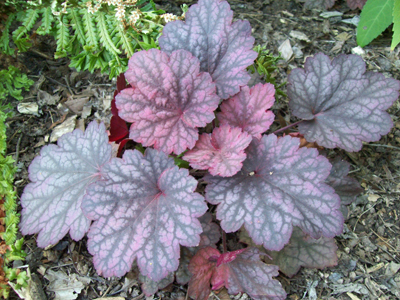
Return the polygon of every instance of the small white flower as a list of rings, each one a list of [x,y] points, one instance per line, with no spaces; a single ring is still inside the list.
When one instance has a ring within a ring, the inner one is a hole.
[[[166,23],[180,19],[179,18],[179,17],[170,13],[165,14],[161,15],[161,16],[164,20]]]

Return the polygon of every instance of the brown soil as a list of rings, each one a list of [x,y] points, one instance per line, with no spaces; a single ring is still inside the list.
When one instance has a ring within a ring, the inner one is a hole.
[[[291,279],[282,274],[278,277],[288,294],[288,299],[400,299],[400,276],[397,271],[399,267],[400,233],[399,221],[400,213],[400,105],[397,101],[389,111],[395,125],[390,133],[378,142],[365,145],[359,153],[347,153],[340,150],[328,151],[330,156],[339,155],[352,164],[351,175],[360,181],[365,191],[349,208],[344,233],[337,238],[339,262],[337,266],[321,270],[303,269]],[[0,63],[5,66],[11,63],[22,67],[36,83],[22,102],[35,102],[39,104],[39,115],[20,114],[16,108],[18,103],[12,101],[15,115],[7,120],[8,130],[8,153],[16,158],[18,169],[15,183],[19,196],[28,182],[28,167],[33,158],[39,154],[41,146],[48,143],[47,139],[56,125],[64,122],[73,115],[77,115],[77,127],[82,126],[93,119],[99,119],[109,124],[111,113],[109,107],[116,82],[110,82],[106,76],[84,72],[78,73],[68,67],[68,60],[52,60],[54,44],[51,40],[38,39],[32,51],[19,55],[17,61],[6,61],[6,57],[0,57]],[[326,19],[320,17],[321,11],[304,10],[302,4],[295,1],[267,0],[246,1],[228,0],[238,19],[246,19],[250,21],[257,44],[265,45],[273,54],[278,54],[278,47],[288,38],[295,51],[295,56],[287,62],[281,61],[279,70],[274,74],[278,83],[283,83],[292,69],[303,66],[306,57],[321,52],[333,57],[341,53],[350,54],[356,46],[356,27],[341,21],[359,15],[359,10],[350,11],[344,1],[339,1],[330,11],[341,11],[343,16]],[[91,279],[77,299],[95,299],[103,296],[123,297],[118,299],[145,299],[133,274],[129,274],[124,278],[103,278],[97,275],[93,267],[92,259],[86,248],[86,239],[76,243],[67,236],[52,249],[44,250],[37,247],[34,236],[26,236],[26,249],[28,255],[24,264],[29,265],[33,280],[48,299],[54,299],[54,293],[47,291],[48,281],[42,276],[44,268],[71,274],[84,274]],[[400,64],[399,48],[392,52],[389,47],[391,36],[390,29],[366,48],[363,56],[369,70],[379,72],[400,80],[399,68]],[[148,299],[185,299],[187,287],[175,283]],[[279,96],[273,111],[288,122],[294,122],[287,107],[287,98]],[[191,4],[196,1],[162,1],[154,1],[168,12],[180,14],[179,5],[183,3]],[[303,32],[310,41],[303,41],[290,35],[292,30]],[[209,299],[227,299],[223,293]],[[231,299],[250,299],[245,294]],[[86,118],[83,111],[90,111]],[[9,298],[17,299],[15,294]]]

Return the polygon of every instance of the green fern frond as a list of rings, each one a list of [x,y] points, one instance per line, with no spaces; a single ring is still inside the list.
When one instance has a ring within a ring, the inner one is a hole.
[[[14,211],[7,211],[6,218],[5,216],[5,221],[6,227],[10,226],[14,225],[12,224],[18,225],[19,221],[19,214]]]
[[[9,42],[9,31],[10,27],[16,16],[16,14],[15,13],[11,13],[8,17],[8,18],[5,24],[2,35],[0,39],[0,52],[2,52],[8,55],[12,55],[14,51],[10,48]]]
[[[13,33],[13,38],[14,40],[18,40],[22,38],[25,34],[31,30],[36,23],[37,20],[39,16],[39,9],[28,9],[26,12],[22,25],[17,28]]]
[[[4,209],[6,211],[14,211],[17,209],[16,196],[16,192],[14,191],[9,191],[7,196],[6,194],[4,205],[3,203]]]
[[[69,31],[67,26],[64,21],[66,21],[66,17],[59,17],[57,23],[57,46],[55,56],[56,59],[61,57],[65,57],[67,54],[67,52],[70,40]]]
[[[12,225],[7,227],[5,232],[2,233],[2,239],[7,243],[5,244],[10,245],[14,243],[16,239],[18,230],[18,228],[16,224],[14,224]]]
[[[54,19],[51,9],[50,5],[49,7],[45,7],[41,10],[42,14],[42,22],[41,26],[36,30],[37,34],[42,35],[49,34],[52,28],[52,23]]]
[[[80,10],[83,16],[83,20],[85,33],[86,39],[86,44],[94,46],[97,50],[98,46],[98,42],[96,28],[94,24],[94,20],[91,15],[86,8]]]
[[[86,40],[84,28],[82,22],[82,18],[80,14],[78,9],[73,8],[68,10],[69,14],[68,15],[71,21],[71,25],[74,30],[74,34],[78,40],[81,45],[86,45]]]
[[[122,24],[118,24],[116,27],[116,33],[114,39],[113,39],[118,48],[121,47],[124,51],[128,58],[132,56],[134,54],[134,50],[137,43],[128,36]]]
[[[97,15],[98,26],[100,38],[100,40],[106,49],[113,54],[116,55],[120,54],[121,52],[116,46],[112,40],[112,37],[110,36],[108,28],[105,14],[101,11],[98,11],[96,15]]]

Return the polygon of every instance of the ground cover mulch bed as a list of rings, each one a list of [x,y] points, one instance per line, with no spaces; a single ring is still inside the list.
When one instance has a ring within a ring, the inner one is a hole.
[[[364,191],[348,209],[344,233],[336,238],[339,260],[338,265],[324,270],[303,269],[291,279],[282,274],[278,277],[288,294],[288,299],[377,299],[384,300],[400,298],[400,226],[400,104],[398,100],[389,111],[395,125],[390,133],[378,142],[366,144],[360,152],[350,153],[336,149],[327,151],[328,156],[340,156],[351,164],[351,175],[361,183]],[[0,65],[6,69],[11,63],[23,69],[35,83],[22,102],[30,113],[19,113],[17,107],[18,103],[10,100],[16,114],[7,120],[8,130],[8,153],[16,158],[18,170],[15,183],[19,196],[28,182],[28,166],[43,146],[55,137],[55,132],[69,131],[71,127],[84,128],[93,118],[109,124],[111,115],[110,106],[116,83],[110,81],[107,76],[76,71],[68,67],[68,59],[52,60],[54,43],[50,38],[38,38],[32,51],[18,55],[16,59],[0,56]],[[359,15],[359,10],[350,11],[344,1],[339,1],[330,11],[342,12],[341,16],[325,18],[320,15],[322,11],[303,10],[303,4],[294,1],[268,0],[250,1],[228,0],[235,13],[235,18],[249,20],[252,26],[256,44],[265,45],[274,54],[278,55],[278,49],[294,53],[290,59],[280,61],[280,67],[274,75],[278,83],[283,83],[292,69],[303,66],[306,57],[322,52],[332,57],[341,54],[356,53],[362,55],[367,64],[368,70],[380,72],[387,76],[400,80],[400,48],[390,52],[390,29],[363,50],[356,48],[356,26],[343,22]],[[60,276],[70,283],[82,282],[83,288],[77,299],[93,299],[110,296],[113,300],[131,299],[186,299],[187,287],[175,283],[148,298],[141,292],[135,268],[123,278],[103,278],[97,275],[93,267],[92,259],[86,248],[86,239],[76,242],[67,237],[51,249],[41,249],[36,246],[35,236],[26,236],[25,241],[26,261],[14,265],[31,271],[31,292],[35,299],[54,299],[54,292],[50,291],[48,278]],[[287,98],[278,95],[273,111],[278,118],[272,129],[277,128],[284,121],[290,123],[295,121],[287,107]],[[195,1],[155,1],[160,7],[169,12],[180,14],[179,6],[183,3],[191,4]],[[229,296],[223,291],[212,295],[210,299],[250,299],[247,295]],[[38,113],[32,113],[34,103],[38,104]],[[15,293],[9,299],[19,299]]]

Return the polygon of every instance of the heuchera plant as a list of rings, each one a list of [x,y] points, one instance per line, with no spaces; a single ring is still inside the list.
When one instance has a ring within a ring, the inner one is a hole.
[[[211,291],[226,287],[231,294],[245,292],[255,299],[285,299],[286,295],[276,277],[279,268],[288,276],[293,276],[301,266],[321,268],[337,264],[334,237],[342,232],[344,220],[340,206],[352,202],[361,189],[356,181],[348,177],[349,164],[337,159],[331,162],[314,148],[300,147],[300,138],[278,134],[298,124],[299,136],[304,136],[309,145],[359,151],[363,142],[377,141],[393,127],[390,115],[385,112],[399,96],[400,82],[366,70],[364,61],[356,55],[342,55],[332,60],[323,53],[307,58],[304,69],[294,69],[288,79],[289,106],[299,121],[272,133],[267,131],[275,118],[270,109],[274,101],[275,87],[269,83],[247,87],[249,76],[246,70],[256,57],[248,21],[231,22],[233,14],[227,2],[220,0],[201,0],[186,13],[186,21],[177,21],[167,24],[160,39],[161,50],[155,49],[134,53],[129,62],[129,70],[124,74],[130,86],[118,84],[109,139],[104,124],[90,123],[85,133],[77,130],[60,138],[57,145],[45,146],[29,168],[30,181],[21,197],[22,213],[21,229],[24,234],[38,233],[38,246],[44,247],[57,243],[69,232],[72,239],[79,240],[87,233],[88,245],[97,272],[104,276],[123,276],[136,264],[140,270],[143,290],[148,296],[176,279],[181,285],[189,282],[188,294],[195,299],[207,299]],[[144,151],[126,150],[121,158],[113,157],[109,141],[122,141],[128,133],[125,121],[130,122],[129,137]],[[246,233],[248,241],[227,249],[226,233],[239,231]],[[190,171],[175,164],[176,157],[183,157],[191,166]],[[205,190],[198,187],[198,179],[205,186]],[[216,223],[211,213],[216,209]],[[218,245],[221,231],[223,243]]]

